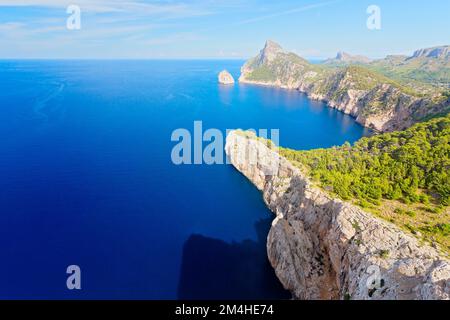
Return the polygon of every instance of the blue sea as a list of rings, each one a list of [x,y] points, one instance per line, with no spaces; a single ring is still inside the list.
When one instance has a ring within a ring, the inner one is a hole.
[[[272,217],[256,188],[230,165],[173,165],[170,152],[176,143],[171,141],[171,133],[180,127],[193,131],[194,121],[203,121],[203,129],[216,128],[222,130],[238,128],[279,129],[281,146],[301,149],[326,147],[354,141],[369,133],[350,117],[309,99],[299,92],[251,85],[219,86],[216,74],[227,68],[237,79],[242,61],[0,61],[0,299],[213,299],[217,298],[256,299],[290,298],[277,280],[267,260],[265,243]],[[66,267],[77,264],[81,270],[81,290],[68,290]]]

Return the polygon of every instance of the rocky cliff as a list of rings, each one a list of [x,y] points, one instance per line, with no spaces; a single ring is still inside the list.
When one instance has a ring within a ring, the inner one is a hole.
[[[329,68],[319,65],[313,65],[297,55],[285,51],[277,44],[269,40],[259,55],[249,60],[241,69],[240,82],[274,86],[290,89],[295,89],[307,94],[312,99],[324,101],[330,106],[355,117],[357,122],[380,131],[388,131],[401,130],[426,117],[450,111],[450,98],[440,91],[432,92],[425,95],[402,85],[395,81],[363,66],[350,65],[337,68]]]
[[[417,239],[394,226],[373,216],[357,207],[333,198],[310,182],[302,172],[260,140],[249,134],[234,130],[228,135],[225,149],[233,165],[262,191],[265,203],[276,214],[267,241],[267,250],[269,259],[284,287],[292,292],[293,296],[298,299],[450,299],[450,262],[441,256],[437,249],[421,244]]]

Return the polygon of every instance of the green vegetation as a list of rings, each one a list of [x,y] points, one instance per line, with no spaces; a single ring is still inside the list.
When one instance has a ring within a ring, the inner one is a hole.
[[[431,233],[446,237],[449,236],[450,236],[450,223],[438,223],[433,226],[429,226],[423,227],[420,229],[425,232],[431,232]]]
[[[377,85],[382,83],[391,85],[406,94],[417,96],[421,95],[414,90],[395,81],[377,72],[368,69],[362,66],[353,65],[346,68],[346,72],[352,75],[352,78],[357,84],[356,88],[362,90],[368,90],[372,89]]]
[[[447,86],[450,78],[450,62],[446,59],[433,59],[422,57],[414,58],[398,57],[395,59],[384,59],[375,61],[369,64],[368,67],[373,70],[381,73],[391,78],[401,81],[416,81],[430,84],[434,86],[439,85]]]
[[[362,66],[377,74],[381,74],[400,83],[404,86],[412,88],[416,91],[434,93],[441,88],[445,90],[449,86],[450,72],[450,62],[448,58],[442,57],[438,58],[416,57],[398,56],[388,56],[386,58],[365,63],[359,62],[336,62],[323,65],[330,69],[340,69],[350,66]]]
[[[387,258],[388,258],[390,253],[389,250],[388,250],[383,249],[379,251],[379,254],[380,258],[386,259]]]
[[[448,209],[450,204],[450,114],[445,117],[437,118],[415,125],[404,131],[383,134],[363,138],[352,146],[348,143],[338,147],[305,151],[298,151],[280,148],[280,153],[295,164],[306,170],[309,175],[326,190],[345,200],[350,201],[370,211],[415,233],[424,233],[430,241],[438,242],[444,245],[445,249],[450,250],[450,218]]]
[[[340,147],[307,151],[297,151],[286,149],[281,150],[282,155],[289,159],[304,164],[314,178],[330,189],[344,200],[354,199],[363,200],[376,205],[383,198],[397,200],[401,200],[406,203],[429,202],[430,195],[436,197],[442,205],[450,205],[450,116],[431,120],[425,123],[420,123],[404,131],[383,134],[361,139],[352,146],[347,143]],[[419,190],[426,190],[420,194]]]
[[[257,81],[268,81],[266,82],[274,81],[276,80],[276,76],[274,74],[271,70],[271,69],[266,66],[263,65],[253,70],[248,76],[248,80]]]
[[[427,95],[422,93],[411,87],[387,77],[382,74],[372,71],[365,66],[357,65],[352,65],[333,70],[328,67],[328,71],[321,71],[322,81],[316,83],[316,87],[315,92],[325,95],[329,95],[330,100],[340,101],[351,90],[371,91],[371,100],[361,112],[366,116],[384,111],[392,105],[395,105],[401,97],[401,93],[418,98],[422,98]],[[387,96],[386,89],[381,87],[383,83],[399,90],[396,92],[390,92]]]
[[[414,211],[401,209],[402,208],[396,208],[394,211],[395,213],[400,214],[405,214],[413,218],[417,215],[416,214]]]

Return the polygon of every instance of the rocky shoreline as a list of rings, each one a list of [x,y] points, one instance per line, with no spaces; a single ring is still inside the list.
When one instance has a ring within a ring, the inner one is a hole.
[[[228,135],[225,150],[232,164],[254,184],[263,193],[264,201],[270,209],[276,215],[267,239],[267,249],[269,260],[283,286],[297,299],[450,299],[450,263],[436,248],[423,244],[419,240],[387,222],[381,220],[353,205],[333,198],[317,187],[297,168],[265,144],[256,138],[238,131],[233,131]]]

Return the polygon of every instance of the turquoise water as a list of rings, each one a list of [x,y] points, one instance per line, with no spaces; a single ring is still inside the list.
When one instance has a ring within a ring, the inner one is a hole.
[[[310,101],[299,92],[245,85],[224,87],[217,84],[217,73],[226,67],[236,78],[243,61],[0,61],[0,132],[1,136],[0,177],[0,298],[104,299],[249,298],[287,298],[266,260],[265,239],[271,218],[258,191],[241,175],[229,165],[174,165],[171,160],[171,133],[178,128],[193,130],[193,121],[202,120],[204,128],[231,129],[235,128],[280,129],[280,145],[302,149],[325,147],[355,141],[367,132],[350,117],[326,107],[323,103]],[[73,264],[80,265],[82,290],[66,289],[66,267]]]

